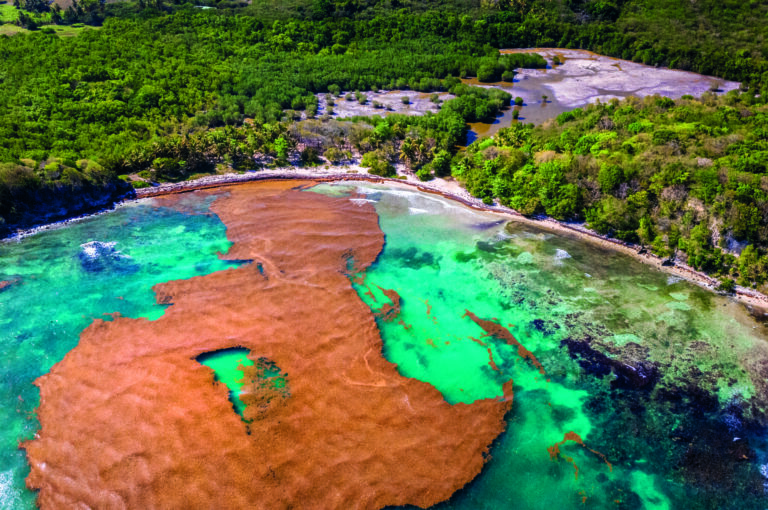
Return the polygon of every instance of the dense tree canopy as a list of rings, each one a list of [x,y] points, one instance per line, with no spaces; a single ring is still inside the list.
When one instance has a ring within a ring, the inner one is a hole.
[[[563,220],[582,220],[598,232],[645,245],[664,257],[676,254],[695,267],[710,272],[737,277],[742,284],[763,284],[768,278],[768,107],[751,94],[732,92],[720,98],[711,94],[700,99],[686,98],[676,101],[660,97],[613,101],[567,112],[543,127],[517,125],[501,130],[494,138],[477,141],[453,160],[453,172],[475,195],[488,201],[495,199],[528,215],[544,214]],[[740,259],[732,255],[748,244]]]
[[[265,25],[252,17],[213,14],[187,8],[173,14],[132,19],[110,18],[103,27],[68,39],[42,33],[0,39],[0,77],[4,91],[0,96],[0,161],[31,169],[40,179],[27,181],[25,186],[61,188],[56,172],[48,175],[48,167],[58,161],[97,161],[114,182],[122,174],[148,171],[153,179],[178,179],[213,170],[218,162],[245,169],[254,167],[253,153],[277,156],[274,145],[292,121],[317,113],[317,92],[381,89],[449,90],[458,97],[446,103],[438,116],[401,122],[429,131],[430,146],[450,150],[462,140],[466,122],[493,117],[509,100],[508,93],[462,86],[456,76],[477,74],[481,68],[488,69],[491,77],[512,72],[517,65],[542,66],[542,58],[536,55],[518,59],[502,56],[490,46],[477,51],[464,43],[446,41],[431,35],[381,46],[377,37],[353,38],[341,29],[348,24],[342,20],[326,37],[309,22]],[[15,223],[18,211],[31,210],[16,203],[37,194],[19,192],[5,196],[13,200],[3,215]],[[354,23],[351,30],[362,31]]]

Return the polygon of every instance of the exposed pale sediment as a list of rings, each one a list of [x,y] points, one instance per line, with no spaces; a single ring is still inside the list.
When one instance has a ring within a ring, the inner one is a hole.
[[[475,78],[463,79],[465,83],[475,86],[500,88],[523,100],[525,106],[506,109],[491,123],[474,123],[469,125],[476,136],[489,136],[515,122],[513,115],[517,109],[520,122],[539,124],[554,118],[561,113],[599,101],[603,102],[631,97],[643,97],[657,94],[676,99],[688,94],[697,97],[716,88],[719,94],[739,88],[739,83],[686,71],[652,66],[597,54],[585,50],[552,48],[535,48],[531,49],[502,49],[501,53],[536,52],[548,61],[547,69],[518,69],[513,82],[482,83]],[[554,65],[554,57],[558,57],[562,64]]]
[[[371,91],[363,92],[367,99],[365,104],[360,104],[356,98],[350,102],[345,99],[346,92],[342,93],[340,97],[334,99],[333,112],[332,117],[343,118],[357,116],[385,116],[390,114],[423,115],[428,112],[437,113],[440,109],[439,105],[431,101],[432,93],[427,93],[410,90],[392,90],[388,91]],[[318,102],[318,115],[328,114],[328,105],[325,94],[317,94]],[[440,102],[455,98],[452,94],[444,92],[437,92]],[[409,99],[408,104],[404,104],[402,100],[403,96]],[[380,103],[380,108],[375,108],[374,102]]]
[[[291,190],[304,182],[270,182],[234,186],[211,207],[226,225],[228,238],[234,243],[226,258],[259,262],[191,279],[156,285],[157,302],[172,304],[158,321],[123,318],[95,322],[82,333],[79,345],[40,379],[39,434],[24,445],[32,468],[26,484],[38,491],[41,508],[263,508],[371,508],[407,504],[426,507],[447,498],[481,472],[490,443],[505,429],[504,416],[511,405],[512,383],[504,384],[504,397],[450,406],[433,386],[400,376],[395,366],[382,358],[382,342],[371,310],[357,297],[347,274],[351,260],[355,271],[365,270],[381,251],[384,240],[372,205]],[[249,426],[232,409],[226,386],[214,382],[213,372],[195,361],[201,353],[237,346],[249,349],[252,356],[271,359],[290,382],[290,395],[277,405],[264,406]]]
[[[520,69],[516,77],[516,82],[536,84],[549,90],[554,98],[568,108],[580,107],[599,100],[604,102],[613,98],[623,98],[633,96],[643,97],[656,94],[676,99],[686,95],[697,97],[715,88],[719,92],[727,92],[738,88],[740,83],[682,70],[651,66],[598,54],[584,50],[556,48],[533,48],[522,50],[511,49],[500,51],[504,53],[533,52],[545,57],[550,65],[548,69]],[[553,65],[553,57],[558,57],[562,65]]]

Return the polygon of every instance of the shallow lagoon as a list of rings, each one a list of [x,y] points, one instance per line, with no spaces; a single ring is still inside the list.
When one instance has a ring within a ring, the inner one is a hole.
[[[489,462],[480,476],[440,507],[451,508],[714,508],[764,508],[762,464],[766,464],[763,413],[766,396],[763,371],[768,359],[763,329],[739,305],[622,256],[573,239],[506,222],[498,216],[472,210],[433,195],[372,185],[324,184],[313,191],[331,194],[359,193],[351,200],[372,201],[387,242],[376,264],[355,284],[360,297],[375,311],[389,300],[378,288],[395,290],[401,297],[400,321],[379,320],[385,355],[405,375],[433,384],[449,402],[467,402],[499,395],[504,381],[514,379],[514,406],[508,417],[508,429],[494,444]],[[0,335],[3,339],[3,420],[9,424],[0,441],[1,507],[33,507],[34,496],[22,486],[28,468],[16,441],[34,435],[37,392],[31,383],[76,345],[78,333],[96,317],[115,312],[132,317],[159,317],[165,308],[155,303],[151,285],[226,269],[234,264],[218,260],[217,253],[229,249],[222,223],[207,211],[211,198],[189,193],[184,213],[147,201],[0,247],[2,279],[16,282],[0,293]],[[465,311],[501,324],[541,362],[545,375],[515,347],[485,332]],[[553,458],[548,450],[573,430],[585,443],[567,442]]]
[[[499,216],[470,210],[441,198],[405,189],[379,189],[366,184],[356,190],[375,202],[387,243],[375,266],[368,271],[358,293],[374,310],[387,300],[377,288],[394,289],[401,297],[401,323],[380,321],[386,358],[397,364],[401,374],[434,384],[449,402],[467,402],[499,394],[501,384],[511,377],[515,383],[515,403],[508,419],[508,430],[497,442],[484,473],[440,508],[657,508],[763,508],[764,416],[766,394],[760,365],[768,358],[764,330],[737,304],[619,254],[570,238],[499,220]],[[465,313],[465,309],[502,324],[542,362],[546,376],[501,339],[487,336]],[[571,441],[561,447],[561,455],[553,460],[547,450],[572,430],[584,440],[585,448]],[[330,193],[345,186],[324,186]]]

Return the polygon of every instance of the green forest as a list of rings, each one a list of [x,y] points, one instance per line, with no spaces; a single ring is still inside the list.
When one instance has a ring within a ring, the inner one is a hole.
[[[373,174],[392,175],[398,161],[423,179],[452,174],[480,199],[499,201],[529,215],[546,214],[562,220],[584,221],[598,232],[641,244],[660,255],[687,259],[693,266],[744,285],[761,285],[768,277],[768,202],[765,98],[768,94],[768,6],[765,2],[642,0],[438,0],[426,3],[413,0],[203,0],[195,4],[154,0],[131,2],[18,0],[0,4],[0,234],[63,215],[95,209],[131,192],[130,180],[137,188],[151,181],[176,181],[218,171],[252,171],[263,165],[318,165],[320,156],[336,164],[357,155]],[[517,68],[547,65],[537,54],[500,55],[498,49],[529,47],[581,48],[642,63],[689,70],[742,82],[742,90],[721,97],[631,100],[593,106],[561,115],[556,122],[538,127],[516,125],[463,150],[468,122],[491,119],[512,100],[506,92],[463,85],[459,78],[476,77],[481,81],[511,80]],[[318,111],[318,93],[342,101],[342,94],[381,89],[451,92],[436,114],[332,120]],[[728,252],[749,244],[739,258]]]
[[[539,127],[518,124],[501,130],[493,139],[481,139],[453,159],[452,173],[476,196],[490,203],[494,198],[526,215],[547,215],[557,219],[584,221],[597,232],[642,245],[663,257],[677,256],[695,268],[723,277],[726,287],[733,278],[743,285],[764,284],[768,278],[768,173],[768,106],[751,94],[735,91],[719,97],[710,93],[701,98],[685,97],[677,101],[657,96],[598,104],[560,114],[556,121]],[[747,245],[738,258],[729,252]]]

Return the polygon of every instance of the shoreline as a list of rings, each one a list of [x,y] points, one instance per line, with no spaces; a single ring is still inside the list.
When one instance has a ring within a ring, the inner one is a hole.
[[[678,261],[672,266],[663,266],[661,258],[649,252],[639,253],[639,246],[601,235],[588,229],[582,224],[568,223],[549,218],[529,218],[510,208],[500,205],[487,205],[467,192],[457,181],[438,178],[424,182],[411,175],[398,174],[406,178],[389,178],[372,175],[359,165],[339,166],[327,166],[310,169],[290,167],[237,174],[233,173],[207,176],[191,181],[163,184],[149,188],[136,189],[136,197],[116,202],[115,206],[138,201],[143,199],[214,188],[222,188],[247,182],[277,180],[311,180],[317,182],[360,181],[396,185],[438,195],[476,210],[501,215],[509,220],[549,231],[572,236],[603,248],[620,252],[668,274],[682,278],[709,291],[716,292],[719,281]],[[738,286],[731,297],[748,306],[768,312],[768,296],[753,289]],[[64,226],[90,217],[108,212],[111,208],[18,232],[2,241],[19,240],[30,235]]]

